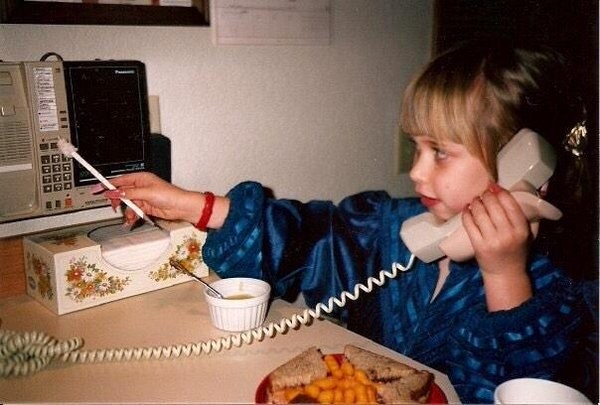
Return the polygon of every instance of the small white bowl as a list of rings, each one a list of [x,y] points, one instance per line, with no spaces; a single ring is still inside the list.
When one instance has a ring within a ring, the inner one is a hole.
[[[218,291],[225,297],[224,299],[218,298],[205,287],[204,295],[209,307],[210,314],[213,325],[219,329],[227,331],[243,331],[259,327],[264,322],[267,312],[271,288],[269,284],[259,279],[245,278],[230,278],[219,280],[210,284],[214,288]]]
[[[534,378],[519,378],[504,382],[497,387],[494,394],[494,403],[503,405],[516,404],[522,405],[525,404],[579,404],[592,405],[588,398],[578,391],[568,386],[555,382],[547,380]]]

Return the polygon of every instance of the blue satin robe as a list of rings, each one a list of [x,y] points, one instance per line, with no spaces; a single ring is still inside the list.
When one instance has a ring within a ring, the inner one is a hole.
[[[432,299],[439,272],[437,263],[427,264],[416,260],[412,270],[386,282],[383,287],[352,301],[336,315],[347,322],[348,328],[377,342],[447,374],[464,403],[492,402],[495,386],[504,380],[522,376],[552,378],[572,351],[574,335],[589,311],[582,298],[581,287],[567,278],[544,257],[536,256],[531,261],[529,272],[535,291],[534,297],[514,310],[489,313],[486,307],[481,275],[476,262],[451,263],[449,276],[437,297]],[[386,192],[367,192],[346,198],[338,206],[326,201],[301,202],[268,198],[260,183],[246,182],[235,187],[228,195],[231,200],[230,214],[221,230],[210,232],[203,250],[204,261],[222,277],[245,276],[262,278],[272,285],[275,296],[293,300],[301,291],[309,307],[324,302],[385,269],[391,269],[393,261],[405,265],[411,254],[398,236],[403,220],[425,211],[418,199],[392,199]]]

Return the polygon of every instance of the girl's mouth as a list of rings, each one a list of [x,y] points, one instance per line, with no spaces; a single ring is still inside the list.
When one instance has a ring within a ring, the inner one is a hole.
[[[432,207],[440,202],[439,201],[439,200],[432,198],[424,196],[421,196],[420,200],[423,205],[428,208]]]

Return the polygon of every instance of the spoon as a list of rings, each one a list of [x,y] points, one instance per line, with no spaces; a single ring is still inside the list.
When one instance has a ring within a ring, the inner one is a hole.
[[[197,281],[204,285],[210,292],[218,298],[225,299],[225,298],[221,293],[197,276],[182,266],[178,261],[174,259],[170,259],[169,262],[171,266],[193,278]]]

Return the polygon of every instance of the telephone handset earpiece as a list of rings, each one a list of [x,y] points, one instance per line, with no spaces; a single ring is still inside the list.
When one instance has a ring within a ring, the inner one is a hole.
[[[498,166],[498,184],[511,192],[523,210],[530,223],[533,234],[537,232],[539,220],[543,218],[557,220],[562,216],[560,210],[537,196],[535,191],[546,183],[552,175],[556,164],[556,156],[552,147],[548,142],[536,133],[524,127],[500,151],[497,158]],[[439,220],[432,214],[427,212],[405,221],[401,227],[400,236],[410,251],[423,262],[430,262],[445,256],[455,261],[463,261],[473,257],[474,252],[467,234],[463,227],[460,214],[446,221]]]

